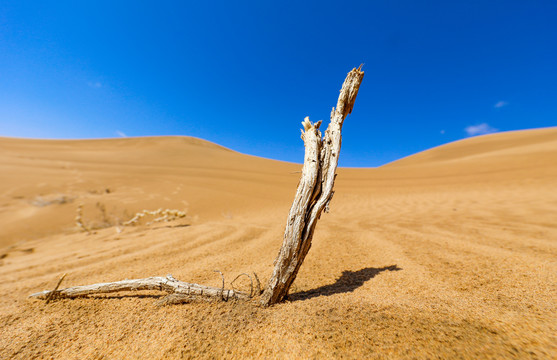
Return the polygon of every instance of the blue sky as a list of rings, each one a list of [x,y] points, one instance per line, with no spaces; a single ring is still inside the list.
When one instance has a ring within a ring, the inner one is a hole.
[[[327,120],[347,71],[364,62],[365,77],[353,113],[345,122],[340,166],[377,166],[437,145],[488,132],[557,126],[557,1],[396,1],[220,1],[0,1],[0,136],[43,138],[95,138],[158,135],[185,135],[203,138],[244,153],[294,162],[303,162],[303,145],[299,137],[300,123],[306,115],[312,120]]]

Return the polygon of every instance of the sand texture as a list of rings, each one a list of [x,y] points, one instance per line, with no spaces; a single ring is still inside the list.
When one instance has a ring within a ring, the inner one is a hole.
[[[311,248],[287,301],[271,308],[240,302],[212,303],[202,302],[156,307],[160,292],[123,293],[51,302],[27,299],[28,294],[53,288],[62,274],[68,273],[61,287],[171,274],[179,280],[220,286],[219,269],[230,283],[239,273],[256,272],[263,282],[270,277],[302,166],[244,155],[196,138],[173,137],[64,141],[0,138],[0,359],[90,359],[233,358],[476,359],[480,358],[557,359],[557,127],[482,136],[444,145],[378,168],[368,169],[339,169],[331,211],[320,219]],[[188,216],[171,222],[118,226],[139,211],[160,209],[187,210]],[[92,231],[80,231],[75,222],[78,205],[83,204],[83,221]],[[249,281],[243,277],[235,286],[249,290]]]

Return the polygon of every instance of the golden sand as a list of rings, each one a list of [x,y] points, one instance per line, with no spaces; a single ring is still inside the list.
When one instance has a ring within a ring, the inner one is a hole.
[[[197,303],[156,307],[157,292],[129,293],[50,302],[26,299],[29,294],[54,287],[62,274],[68,273],[62,287],[169,274],[180,280],[219,286],[221,279],[215,268],[223,272],[229,281],[242,272],[255,272],[264,280],[271,276],[272,264],[282,242],[284,224],[302,166],[243,155],[199,139],[176,137],[67,141],[0,139],[0,358],[112,359],[117,358],[364,358],[377,359],[408,358],[557,358],[557,127],[481,136],[438,147],[375,169],[339,169],[330,213],[321,216],[311,249],[292,289],[289,301],[270,308],[244,303]],[[167,223],[133,226],[115,226],[131,219],[138,211],[161,209],[187,210],[189,216]],[[76,210],[83,203],[83,221],[95,230],[83,233],[75,224]]]

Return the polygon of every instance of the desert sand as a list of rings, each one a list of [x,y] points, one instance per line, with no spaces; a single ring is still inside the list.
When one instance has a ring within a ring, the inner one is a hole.
[[[32,293],[53,288],[62,274],[67,273],[62,287],[170,274],[180,280],[220,286],[219,269],[229,282],[242,272],[256,272],[264,282],[271,274],[302,165],[247,156],[200,139],[184,137],[131,138],[98,140],[39,140],[0,138],[0,359],[56,358],[60,359],[173,358],[353,358],[358,359],[445,358],[557,358],[557,127],[480,136],[441,146],[374,169],[339,169],[330,213],[322,215],[310,250],[287,301],[269,308],[243,302],[202,302],[156,307],[160,292],[123,293],[47,303],[26,297]],[[160,208],[187,210],[188,216],[171,222],[118,226],[139,211]],[[83,222],[95,229],[88,233],[75,226],[76,208],[83,203]],[[244,278],[235,285],[248,290],[248,281]]]

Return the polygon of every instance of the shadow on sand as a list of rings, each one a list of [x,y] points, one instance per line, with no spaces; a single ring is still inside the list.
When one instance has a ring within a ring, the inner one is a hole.
[[[384,271],[396,271],[403,270],[396,265],[386,266],[387,267],[377,268],[370,267],[355,271],[343,271],[341,277],[337,279],[335,283],[306,291],[299,292],[289,295],[288,300],[292,301],[305,300],[320,296],[329,296],[340,293],[352,292],[363,285],[367,281]]]

